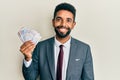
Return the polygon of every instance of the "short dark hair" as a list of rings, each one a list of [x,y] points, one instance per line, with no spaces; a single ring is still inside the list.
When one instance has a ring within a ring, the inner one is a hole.
[[[74,6],[68,3],[62,3],[58,5],[57,5],[54,12],[54,20],[55,18],[55,17],[58,11],[61,10],[65,10],[70,11],[73,15],[74,20],[75,20],[76,12],[76,10]]]

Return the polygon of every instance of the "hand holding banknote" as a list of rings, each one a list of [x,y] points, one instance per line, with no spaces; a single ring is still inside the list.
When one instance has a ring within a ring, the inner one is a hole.
[[[21,28],[18,33],[18,35],[20,39],[23,43],[20,48],[20,50],[23,54],[24,55],[26,60],[29,61],[32,57],[32,53],[36,45],[39,41],[41,38],[40,34],[36,31],[34,30],[32,30],[28,28],[24,27],[25,28]]]
[[[20,48],[21,54],[22,52],[25,57],[25,60],[30,61],[28,60],[32,59],[32,53],[35,47],[35,43],[34,43],[31,41],[27,41],[23,43]]]

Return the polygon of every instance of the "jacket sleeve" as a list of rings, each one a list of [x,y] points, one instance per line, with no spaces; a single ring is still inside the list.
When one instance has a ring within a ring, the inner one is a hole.
[[[22,69],[23,75],[25,80],[36,80],[38,76],[39,72],[38,61],[38,56],[37,45],[33,52],[32,58],[32,62],[30,66],[28,67],[27,68],[23,62],[23,65]]]
[[[93,66],[93,62],[91,52],[89,45],[86,52],[86,57],[83,68],[82,75],[82,80],[94,80],[94,75]]]

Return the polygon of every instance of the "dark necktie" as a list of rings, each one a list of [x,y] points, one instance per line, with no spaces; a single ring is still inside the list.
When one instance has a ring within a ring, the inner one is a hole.
[[[60,51],[58,57],[57,65],[57,69],[56,80],[62,80],[62,71],[63,59],[63,53],[64,55],[63,50],[63,45],[58,46],[60,47]]]

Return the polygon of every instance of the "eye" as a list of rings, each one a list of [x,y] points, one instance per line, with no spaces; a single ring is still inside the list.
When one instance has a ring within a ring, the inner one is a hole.
[[[68,17],[67,22],[72,22],[72,20],[73,19],[69,18]]]
[[[57,21],[61,21],[61,18],[57,17],[56,20]]]

